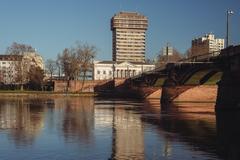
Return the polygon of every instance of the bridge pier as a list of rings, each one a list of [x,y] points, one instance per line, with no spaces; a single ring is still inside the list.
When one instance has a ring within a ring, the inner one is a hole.
[[[174,69],[171,65],[169,68],[168,66],[169,73],[168,71],[168,76],[164,83],[162,87],[162,94],[160,98],[161,100],[161,104],[168,104],[172,102],[174,98],[175,97],[176,97],[177,88],[176,73],[174,70]]]
[[[227,109],[240,109],[240,72],[236,73],[231,73],[233,72],[226,71],[225,73],[224,71],[222,78],[218,84],[218,92],[216,106],[216,110]]]
[[[186,91],[194,87],[195,86],[189,85],[179,85],[177,86],[163,86],[162,89],[161,104],[169,104],[173,102],[176,98]]]
[[[227,109],[240,109],[240,46],[231,46],[226,49],[222,51],[223,59],[225,59],[226,60],[220,63],[224,64],[222,65],[223,71],[223,75],[219,83],[218,84],[218,93],[217,97],[216,110]]]
[[[177,71],[175,66],[171,64],[167,66],[168,74],[167,78],[164,83],[162,87],[162,94],[160,98],[161,100],[161,104],[164,105],[172,103],[174,99],[180,95],[180,94],[189,89],[193,87],[191,86],[189,86],[181,85],[181,81],[180,83],[179,78],[182,72],[178,73],[180,71]]]

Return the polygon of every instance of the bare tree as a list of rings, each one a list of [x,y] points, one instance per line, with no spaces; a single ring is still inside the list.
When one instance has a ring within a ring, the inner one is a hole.
[[[37,90],[42,90],[42,87],[44,75],[44,71],[39,67],[35,66],[31,66],[29,70],[28,77],[29,75],[29,85],[30,89]]]
[[[69,81],[72,80],[76,79],[77,76],[79,71],[79,65],[77,57],[75,51],[74,53],[74,49],[71,49],[65,48],[62,54],[62,55],[59,56],[60,63],[63,70],[64,76],[65,76],[65,80],[67,80],[67,90],[68,92],[69,85]]]
[[[0,84],[3,83],[3,73],[4,72],[0,71]]]
[[[24,44],[20,44],[15,42],[13,42],[11,46],[7,48],[6,53],[6,54],[17,55],[22,55],[26,52],[35,52],[35,50],[32,46]]]
[[[96,52],[96,47],[91,45],[85,44],[83,45],[78,45],[77,50],[77,54],[78,60],[80,63],[80,72],[81,70],[80,75],[81,73],[83,74],[82,81],[82,85],[81,92],[82,90],[86,79],[86,75],[87,71],[91,70],[91,69],[93,65],[93,59],[95,58],[97,51]]]
[[[61,57],[60,56],[61,64],[63,69],[64,75],[65,73],[65,78],[69,80],[73,80],[76,79],[79,68],[79,65],[78,60],[76,54],[73,49],[70,49],[66,48],[66,50],[65,48]]]
[[[61,70],[62,72],[61,67],[62,69],[61,62],[61,56],[59,53],[57,56],[56,65],[58,72],[58,79],[60,79],[61,75]]]
[[[167,63],[172,62],[176,62],[180,60],[181,58],[182,60],[182,56],[180,52],[174,48],[173,49],[173,50],[171,54],[169,55],[164,54],[163,50],[161,50],[159,56],[158,54],[157,66],[160,66]]]
[[[82,90],[85,82],[86,77],[86,73],[92,68],[93,58],[95,57],[96,53],[96,47],[91,45],[85,44],[84,45],[77,43],[78,44],[74,47],[70,48],[65,48],[61,55],[58,56],[59,62],[60,60],[61,67],[65,76],[65,80],[67,80],[68,81],[67,86],[67,91],[69,87],[69,81],[72,80],[77,80],[82,74],[82,86],[81,90]]]
[[[29,59],[28,59],[24,57],[22,57],[21,60],[17,61],[15,61],[13,65],[14,65],[16,76],[15,82],[16,81],[18,84],[19,82],[21,86],[21,90],[23,90],[23,85],[27,83],[29,79],[29,70],[31,66],[30,67],[30,63]]]
[[[48,74],[49,72],[50,75],[50,81],[52,81],[52,79],[53,75],[57,68],[56,61],[52,60],[53,59],[48,59],[46,62],[46,66],[45,66]]]
[[[187,51],[185,53],[185,58],[191,58],[193,54],[192,53],[192,49],[191,48],[187,49]]]
[[[23,55],[27,52],[35,52],[35,50],[32,46],[24,44],[19,44],[15,42],[11,45],[11,46],[6,49],[6,54],[13,55],[17,58],[16,59],[11,65],[13,65],[12,68],[14,68],[14,73],[16,74],[15,78],[15,82],[18,83],[20,83],[21,87],[21,90],[23,90],[23,84],[28,82],[29,78],[28,77],[29,74],[28,74],[30,67],[31,59],[29,59]]]
[[[144,61],[148,64],[153,64],[154,62],[154,60],[148,58]]]

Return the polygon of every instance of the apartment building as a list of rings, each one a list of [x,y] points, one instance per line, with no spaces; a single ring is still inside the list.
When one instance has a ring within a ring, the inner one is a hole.
[[[16,70],[15,66],[16,67],[15,63],[18,62],[22,61],[22,57],[24,56],[18,55],[0,55],[0,82],[3,83],[8,84],[14,82],[14,81],[16,77]]]
[[[145,61],[145,48],[146,32],[148,25],[148,21],[147,17],[135,12],[120,12],[112,17],[111,21],[112,39],[112,60],[114,61],[121,62],[125,61],[134,62],[140,62],[144,63]]]
[[[224,48],[224,39],[221,39],[215,38],[215,35],[211,33],[209,33],[202,37],[197,38],[192,40],[192,46],[191,51],[192,55],[190,56],[197,56],[207,54],[209,53],[218,54],[220,53],[220,50]]]
[[[16,67],[22,67],[22,70],[27,71],[29,70],[31,66],[41,67],[39,68],[43,69],[44,67],[44,65],[42,57],[38,54],[34,52],[26,52],[22,55],[0,55],[0,82],[6,84],[12,84],[16,83],[17,73],[20,70]]]

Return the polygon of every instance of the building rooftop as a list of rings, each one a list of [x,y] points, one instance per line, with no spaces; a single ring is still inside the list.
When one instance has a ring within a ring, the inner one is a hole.
[[[128,63],[138,65],[152,65],[152,64],[140,62],[131,62],[125,61],[121,62],[111,61],[98,61],[95,63],[100,64],[119,64],[127,62]]]
[[[135,29],[141,29],[146,30],[148,26],[148,21],[147,17],[136,12],[119,12],[119,13],[114,15],[111,20],[111,30],[113,30],[115,28]]]
[[[23,57],[22,55],[0,55],[0,61],[21,61]]]

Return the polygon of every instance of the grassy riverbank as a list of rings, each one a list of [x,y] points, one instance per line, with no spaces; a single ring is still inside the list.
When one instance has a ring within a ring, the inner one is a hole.
[[[59,92],[43,91],[28,91],[12,90],[14,91],[6,90],[0,90],[0,97],[20,97],[24,96],[25,97],[31,97],[35,98],[42,97],[59,97],[63,96],[76,97],[86,97],[95,96],[96,94],[91,92],[77,93],[67,93]]]

